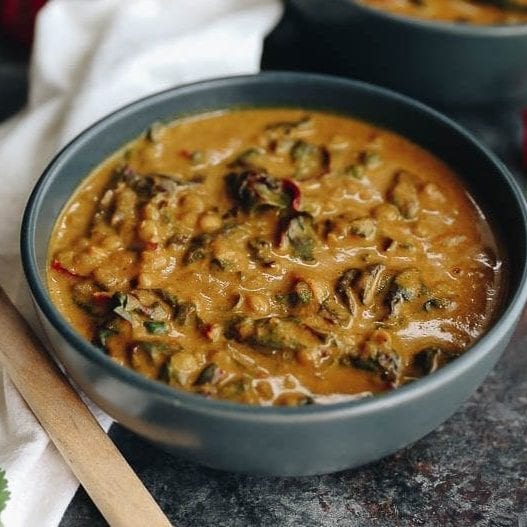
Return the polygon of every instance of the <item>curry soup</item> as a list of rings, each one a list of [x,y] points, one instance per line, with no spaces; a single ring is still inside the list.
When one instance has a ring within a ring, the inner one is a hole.
[[[396,134],[341,116],[295,109],[254,109],[213,113],[157,125],[96,169],[81,185],[60,216],[52,236],[49,253],[49,288],[53,301],[74,328],[119,363],[167,384],[207,396],[254,404],[296,405],[331,402],[381,392],[428,374],[458,356],[486,330],[496,309],[502,281],[502,264],[494,237],[482,214],[454,174],[439,159]]]
[[[527,22],[527,0],[358,0],[363,4],[400,15],[442,21],[467,23],[479,25],[502,24],[515,24]]]

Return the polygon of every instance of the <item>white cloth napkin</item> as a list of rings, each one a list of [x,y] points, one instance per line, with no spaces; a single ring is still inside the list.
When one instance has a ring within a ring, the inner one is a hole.
[[[144,95],[178,84],[206,78],[258,71],[263,37],[279,19],[281,8],[277,0],[52,0],[39,14],[30,72],[30,95],[27,109],[0,127],[0,168],[2,205],[0,209],[0,283],[26,316],[36,326],[20,269],[18,245],[20,218],[31,188],[47,163],[58,149],[84,128],[110,111]],[[78,483],[57,452],[4,373],[0,369],[0,468],[6,469],[11,497],[2,517],[5,527],[52,527],[58,524],[77,487]],[[111,420],[101,413],[100,422],[107,428]]]

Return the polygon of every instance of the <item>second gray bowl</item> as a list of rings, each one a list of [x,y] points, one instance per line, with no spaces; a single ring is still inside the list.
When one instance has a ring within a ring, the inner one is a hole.
[[[480,25],[440,22],[400,16],[366,6],[354,0],[324,0],[322,10],[320,0],[287,0],[295,15],[306,23],[314,46],[316,69],[360,79],[385,86],[439,106],[467,106],[494,103],[518,104],[527,102],[527,25]]]

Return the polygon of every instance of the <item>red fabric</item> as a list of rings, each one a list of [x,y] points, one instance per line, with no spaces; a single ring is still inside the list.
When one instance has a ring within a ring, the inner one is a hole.
[[[35,18],[39,9],[45,4],[46,0],[0,0],[0,31],[16,41],[29,46],[32,42]]]
[[[17,5],[17,0],[3,0],[0,4],[1,11],[0,12],[0,22],[7,27],[8,26],[12,26],[16,23]]]

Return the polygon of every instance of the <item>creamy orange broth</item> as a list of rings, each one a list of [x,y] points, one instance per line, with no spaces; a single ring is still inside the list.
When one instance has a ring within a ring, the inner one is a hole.
[[[511,24],[527,22],[527,0],[521,0],[359,0],[361,3],[400,15],[450,22],[463,22],[473,24]]]
[[[207,396],[255,404],[299,404],[322,403],[381,392],[423,376],[458,356],[482,334],[494,314],[500,291],[502,263],[494,239],[484,217],[453,173],[439,159],[398,135],[349,118],[297,109],[255,109],[212,113],[155,126],[104,163],[83,182],[59,218],[50,243],[49,289],[54,302],[73,327],[120,363],[154,379]]]

